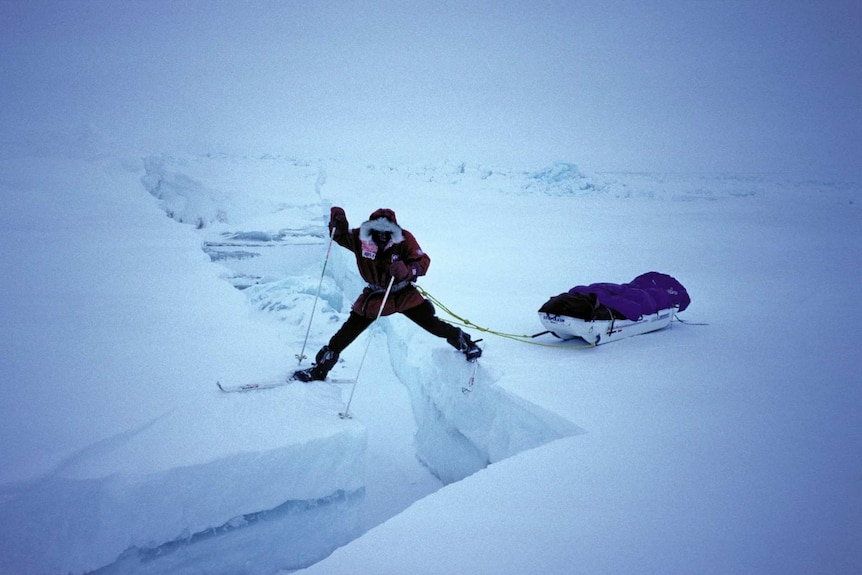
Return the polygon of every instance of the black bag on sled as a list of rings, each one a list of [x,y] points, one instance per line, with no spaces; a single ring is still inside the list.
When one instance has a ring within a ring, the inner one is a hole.
[[[624,319],[623,315],[603,305],[598,304],[595,294],[585,294],[565,292],[551,298],[539,308],[539,313],[546,313],[550,315],[561,315],[581,319],[586,321],[618,319]]]

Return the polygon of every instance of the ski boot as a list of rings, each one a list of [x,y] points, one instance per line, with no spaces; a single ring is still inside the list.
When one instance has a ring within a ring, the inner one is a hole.
[[[339,359],[339,354],[329,349],[329,346],[323,346],[316,355],[315,362],[312,367],[294,372],[292,378],[301,382],[323,381]]]
[[[458,333],[454,337],[447,339],[447,342],[465,355],[467,361],[472,362],[476,360],[482,355],[482,351],[471,338],[470,335],[458,329]]]

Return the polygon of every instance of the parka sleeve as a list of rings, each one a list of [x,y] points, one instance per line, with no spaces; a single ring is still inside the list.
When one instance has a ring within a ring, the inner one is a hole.
[[[350,250],[354,249],[356,242],[356,234],[351,233],[345,212],[342,207],[334,206],[331,209],[329,225],[329,229],[334,241],[338,244]]]
[[[405,238],[402,243],[404,251],[402,255],[402,259],[407,266],[413,270],[416,277],[425,275],[430,265],[430,258],[421,248],[412,233],[402,229]]]

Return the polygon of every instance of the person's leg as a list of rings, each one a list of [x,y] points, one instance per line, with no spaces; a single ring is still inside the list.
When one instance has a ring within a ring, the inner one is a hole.
[[[468,360],[474,360],[481,356],[482,351],[471,339],[470,335],[458,328],[437,318],[433,303],[426,299],[423,303],[402,312],[406,316],[418,325],[433,335],[446,339],[448,343],[458,350],[464,353]]]
[[[358,315],[352,311],[348,318],[338,331],[331,338],[328,345],[323,346],[316,355],[315,362],[312,367],[294,372],[294,378],[303,381],[324,380],[329,372],[337,362],[341,352],[353,342],[374,320]]]
[[[331,338],[328,345],[329,349],[339,354],[345,350],[365,329],[373,323],[374,319],[368,318],[351,311],[349,317],[341,327]]]

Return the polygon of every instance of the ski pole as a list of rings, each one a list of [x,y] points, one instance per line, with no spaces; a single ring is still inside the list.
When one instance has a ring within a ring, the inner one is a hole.
[[[369,334],[367,344],[358,368],[356,377],[355,377],[349,398],[344,412],[338,414],[341,419],[351,419],[352,417],[349,411],[352,400],[366,356],[370,347],[371,339],[371,334]],[[376,317],[372,325],[377,322],[381,316],[391,290],[394,280],[394,276],[391,277]]]
[[[314,315],[321,290],[325,272],[329,257],[334,237],[335,228],[333,227],[330,231],[328,244],[318,287],[313,306],[309,320],[307,329],[300,353],[295,355],[298,360],[298,366],[306,358],[304,352],[308,339],[312,322]]]

